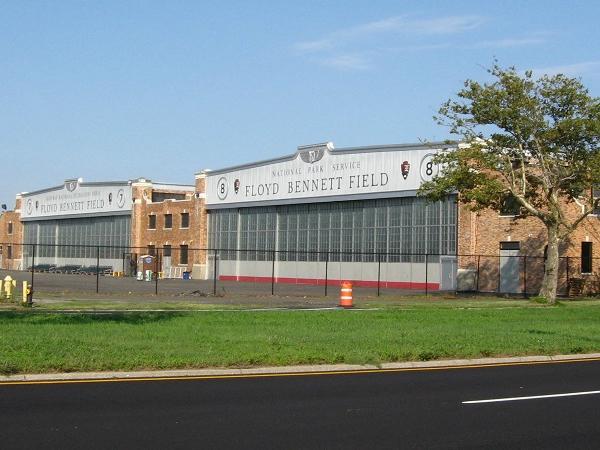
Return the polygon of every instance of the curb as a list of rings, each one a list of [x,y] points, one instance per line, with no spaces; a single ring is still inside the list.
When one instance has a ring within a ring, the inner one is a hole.
[[[336,374],[348,373],[423,370],[468,368],[473,367],[490,367],[506,365],[517,365],[559,363],[600,360],[600,353],[584,354],[490,358],[443,360],[412,362],[384,363],[380,365],[364,364],[308,365],[272,367],[244,368],[224,368],[181,370],[98,372],[84,372],[41,374],[24,374],[0,376],[0,384],[23,383],[31,383],[74,382],[142,380],[215,378],[265,376]]]

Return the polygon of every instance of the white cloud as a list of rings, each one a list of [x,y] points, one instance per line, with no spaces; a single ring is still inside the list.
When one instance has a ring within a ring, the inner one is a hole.
[[[303,52],[319,52],[336,48],[348,44],[363,40],[375,35],[387,33],[399,33],[411,35],[428,35],[451,34],[467,31],[481,26],[485,21],[483,17],[476,15],[450,16],[427,19],[417,19],[404,16],[393,16],[388,18],[334,31],[317,40],[296,43],[294,47]]]
[[[574,77],[581,76],[585,74],[600,74],[600,61],[588,61],[586,62],[576,63],[567,65],[553,66],[542,68],[532,69],[533,73],[537,76],[548,75],[553,76],[551,75],[563,74],[567,76]]]
[[[463,32],[477,28],[482,25],[485,21],[483,17],[475,15],[468,15],[464,16],[451,16],[433,19],[413,21],[405,24],[407,30],[422,34],[451,34]]]
[[[329,39],[320,39],[322,40],[309,41],[297,43],[295,46],[296,49],[305,52],[316,52],[333,48],[335,45],[333,41]]]
[[[315,55],[311,59],[323,65],[342,70],[366,70],[372,68],[372,59],[366,55],[392,51],[405,51],[434,50],[448,47],[449,43],[429,43],[415,42],[401,47],[389,48],[389,44],[381,45],[392,36],[397,35],[408,41],[417,37],[447,35],[465,32],[481,26],[487,19],[477,15],[460,15],[429,18],[418,18],[406,15],[398,15],[354,26],[333,31],[314,40],[298,42],[294,45],[294,49],[305,55]],[[378,50],[372,47],[377,44]]]
[[[365,57],[358,55],[346,54],[344,55],[337,55],[327,58],[325,58],[320,61],[323,65],[339,69],[352,70],[366,70],[372,68],[370,63]]]
[[[449,48],[453,46],[451,43],[447,42],[442,43],[426,44],[418,44],[395,47],[381,48],[382,51],[397,52],[417,52],[437,50],[445,49]]]
[[[531,45],[537,45],[542,44],[547,42],[546,38],[542,36],[530,36],[532,37],[512,38],[507,38],[495,40],[482,41],[469,46],[467,48],[507,48]]]

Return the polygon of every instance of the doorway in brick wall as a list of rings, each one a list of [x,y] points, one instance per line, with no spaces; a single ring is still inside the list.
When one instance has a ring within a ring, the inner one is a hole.
[[[516,241],[507,241],[505,242],[500,242],[500,256],[499,260],[500,270],[500,278],[499,289],[500,293],[514,294],[522,292],[521,283],[521,272],[520,268],[521,264],[520,249],[520,242]]]

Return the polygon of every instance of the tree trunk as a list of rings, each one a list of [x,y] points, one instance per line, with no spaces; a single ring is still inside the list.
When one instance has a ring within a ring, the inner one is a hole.
[[[558,280],[559,252],[558,225],[552,224],[547,226],[548,236],[547,254],[546,256],[544,277],[542,282],[542,286],[540,292],[540,296],[545,298],[550,304],[556,303],[557,288]]]

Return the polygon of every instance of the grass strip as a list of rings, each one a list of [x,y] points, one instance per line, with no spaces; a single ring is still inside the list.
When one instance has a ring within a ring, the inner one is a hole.
[[[540,355],[595,352],[600,351],[600,308],[597,303],[553,307],[469,308],[435,307],[362,311],[209,311],[202,313],[121,313],[101,315],[3,312],[0,316],[0,373],[19,373],[229,367],[333,363],[378,363],[396,361],[524,355]]]

